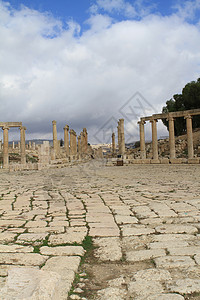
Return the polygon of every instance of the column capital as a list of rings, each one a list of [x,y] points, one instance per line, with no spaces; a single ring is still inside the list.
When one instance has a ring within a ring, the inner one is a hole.
[[[153,118],[151,118],[150,121],[151,123],[156,122],[158,122],[158,120]]]
[[[170,116],[165,120],[170,121],[174,121],[176,119],[174,117]]]
[[[70,130],[70,134],[72,134],[76,136],[76,132],[72,129]]]
[[[147,123],[143,120],[141,120],[137,122],[139,125],[143,125]]]
[[[11,128],[6,125],[5,126],[4,125],[2,129],[5,130],[7,129],[8,130]]]
[[[192,119],[192,116],[191,115],[188,115],[184,116],[184,119]]]
[[[69,131],[69,126],[67,125],[65,125],[63,129]]]
[[[52,123],[54,125],[58,124],[57,123],[57,121],[53,120]]]
[[[22,126],[18,129],[23,130],[25,130],[28,129],[24,126]]]

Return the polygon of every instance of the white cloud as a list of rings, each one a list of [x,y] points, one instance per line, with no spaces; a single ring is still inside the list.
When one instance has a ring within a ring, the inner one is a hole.
[[[177,3],[173,8],[175,9],[176,13],[180,18],[188,20],[194,20],[195,17],[198,10],[199,12],[200,8],[200,0],[189,0],[191,1],[186,1]]]
[[[122,117],[118,109],[138,90],[159,113],[166,101],[181,90],[186,83],[199,77],[200,69],[200,32],[197,26],[189,24],[177,15],[166,17],[151,15],[139,21],[126,21],[113,23],[111,18],[102,14],[92,15],[88,21],[89,29],[80,35],[80,26],[72,21],[66,30],[61,22],[55,19],[50,15],[37,12],[23,7],[18,12],[0,1],[0,38],[1,42],[0,51],[0,120],[5,121],[22,121],[27,127],[27,134],[42,136],[51,136],[51,121],[56,118],[61,136],[63,126],[67,123],[78,132],[84,127],[88,128],[90,141],[95,142],[93,136],[97,130],[103,126],[112,116],[117,119]],[[133,137],[137,139],[138,130],[134,127],[131,133]],[[142,116],[144,112],[142,108],[137,111],[137,114]],[[131,128],[126,119],[125,123]]]

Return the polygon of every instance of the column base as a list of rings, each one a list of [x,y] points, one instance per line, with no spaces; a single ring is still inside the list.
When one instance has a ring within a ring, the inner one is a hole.
[[[151,159],[151,164],[160,164],[160,160],[158,159]]]
[[[173,159],[170,159],[170,163],[173,164],[180,164],[187,163],[187,159],[183,158],[177,158]]]
[[[199,164],[200,162],[200,158],[192,158],[188,159],[188,164]]]

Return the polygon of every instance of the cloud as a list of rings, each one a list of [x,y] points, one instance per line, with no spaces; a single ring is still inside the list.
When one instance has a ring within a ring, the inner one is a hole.
[[[174,10],[175,10],[177,15],[184,20],[194,21],[196,19],[196,15],[200,10],[200,0],[191,0],[193,1],[188,1],[180,2],[173,6]],[[199,22],[199,17],[198,20],[197,18],[198,22]]]
[[[23,7],[18,10],[13,9],[10,5],[0,1],[0,38],[2,42],[0,49],[0,121],[22,121],[27,128],[27,137],[52,137],[52,126],[51,121],[55,119],[58,123],[59,139],[63,134],[63,126],[68,124],[79,133],[84,126],[88,128],[90,142],[96,142],[94,137],[96,132],[112,117],[116,119],[121,118],[120,109],[138,90],[153,108],[147,110],[145,102],[139,109],[134,107],[139,105],[131,104],[137,112],[137,116],[161,111],[162,107],[175,93],[179,93],[186,83],[199,77],[200,69],[200,34],[198,26],[188,23],[176,14],[164,17],[151,14],[138,20],[113,21],[112,17],[101,13],[92,14],[87,21],[88,29],[80,34],[81,30],[80,25],[72,21],[67,26],[49,14],[45,14]],[[133,124],[125,119],[125,125],[129,128],[132,139],[138,139],[137,118],[133,119]],[[162,135],[167,134],[159,124]]]

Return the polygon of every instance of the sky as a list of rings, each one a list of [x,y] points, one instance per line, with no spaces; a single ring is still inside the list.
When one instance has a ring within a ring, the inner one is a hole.
[[[67,124],[79,134],[85,126],[88,131],[90,143],[110,143],[112,131],[117,132],[117,120],[124,117],[126,142],[134,141],[139,139],[139,131],[137,123],[140,117],[162,112],[165,102],[181,91],[185,84],[199,78],[200,70],[200,0],[190,0],[186,1],[172,0],[167,1],[159,0],[150,1],[146,0],[51,0],[16,0],[0,1],[0,121],[22,121],[26,129],[26,139],[32,139],[37,138],[52,139],[52,120],[57,120],[58,138],[63,140],[63,127]],[[158,126],[158,137],[167,136],[168,132],[160,120]],[[9,139],[19,139],[19,129],[9,129]],[[151,139],[151,128],[149,122],[145,127],[146,139]],[[2,139],[2,130],[0,130],[0,139]]]

